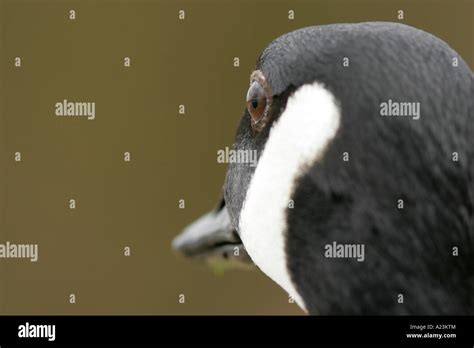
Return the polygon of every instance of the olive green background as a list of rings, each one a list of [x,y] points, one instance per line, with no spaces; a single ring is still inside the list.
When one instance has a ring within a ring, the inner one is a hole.
[[[39,243],[39,261],[0,259],[0,314],[302,314],[297,306],[288,302],[286,293],[259,271],[229,271],[219,276],[204,264],[183,259],[171,251],[170,241],[185,225],[214,206],[223,182],[226,166],[216,162],[216,151],[232,144],[235,129],[243,109],[248,80],[260,51],[273,39],[288,31],[306,26],[340,22],[397,21],[397,11],[403,9],[406,17],[402,22],[428,31],[447,41],[472,66],[474,61],[473,36],[473,1],[126,1],[3,1],[0,7],[0,243]],[[96,102],[96,119],[55,117],[53,104],[63,100]],[[68,203],[72,197],[77,201],[77,210],[69,210]],[[22,57],[22,68],[14,67],[14,57]],[[131,57],[131,68],[123,67],[123,57]],[[123,162],[124,151],[131,152],[132,162]],[[186,115],[178,115],[178,104],[185,104]],[[15,151],[22,152],[22,162],[14,163]],[[185,21],[178,20],[179,9],[187,11]],[[69,9],[76,10],[76,20],[68,20]],[[123,256],[124,246],[131,246],[131,257]],[[180,292],[186,295],[186,304],[177,303]],[[178,199],[185,199],[186,209],[178,209]],[[295,20],[287,19],[289,9],[295,10]],[[240,67],[233,67],[233,57],[240,57]],[[70,293],[76,294],[76,304],[69,304]]]

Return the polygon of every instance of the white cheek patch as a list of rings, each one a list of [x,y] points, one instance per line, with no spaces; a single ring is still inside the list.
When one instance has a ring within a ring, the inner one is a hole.
[[[322,156],[329,143],[336,135],[340,122],[340,113],[333,95],[319,83],[313,83],[301,87],[290,96],[287,102],[286,108],[278,120],[274,123],[262,154],[250,183],[240,216],[239,233],[245,247],[255,264],[272,279],[290,294],[301,307],[305,310],[305,304],[294,285],[288,270],[285,247],[287,230],[286,211],[294,189],[296,179],[303,174],[305,168]],[[295,206],[301,203],[295,201]]]

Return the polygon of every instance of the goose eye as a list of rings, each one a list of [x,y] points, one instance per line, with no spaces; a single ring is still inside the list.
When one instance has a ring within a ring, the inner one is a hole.
[[[263,88],[257,81],[253,81],[248,91],[246,100],[247,104],[247,108],[252,120],[254,124],[258,123],[262,118],[264,114],[267,103],[267,100],[265,92]]]

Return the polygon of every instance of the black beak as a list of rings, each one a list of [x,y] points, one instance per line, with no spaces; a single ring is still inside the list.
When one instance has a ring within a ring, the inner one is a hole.
[[[235,261],[248,264],[252,262],[231,222],[223,199],[221,199],[219,206],[215,209],[201,217],[190,225],[185,228],[182,233],[175,238],[172,243],[172,247],[186,256],[211,260],[224,260]]]

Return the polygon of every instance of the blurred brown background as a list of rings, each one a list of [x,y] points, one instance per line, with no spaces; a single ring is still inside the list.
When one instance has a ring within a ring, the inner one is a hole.
[[[0,243],[39,243],[39,261],[0,259],[0,314],[302,314],[297,305],[288,303],[287,294],[259,271],[229,271],[218,277],[208,266],[178,257],[170,249],[170,241],[185,225],[214,206],[223,183],[226,167],[216,162],[216,151],[232,144],[235,129],[243,109],[248,80],[260,51],[273,39],[286,32],[306,26],[340,22],[397,21],[397,10],[403,10],[406,18],[402,22],[428,31],[447,41],[472,66],[474,61],[473,36],[473,1],[81,1],[0,1]],[[54,104],[63,100],[96,102],[96,120],[56,117]],[[70,210],[68,204],[71,197],[77,200],[77,209]],[[123,67],[123,57],[131,57],[131,68]],[[22,153],[22,162],[15,163],[13,154],[18,151]],[[131,152],[132,162],[123,162],[124,151]],[[14,66],[14,57],[22,57],[21,69]],[[180,292],[186,295],[186,304],[177,303]],[[186,115],[178,115],[179,104],[185,104]],[[178,199],[185,199],[186,209],[178,209]],[[124,246],[131,246],[131,257],[124,256]],[[295,20],[288,20],[288,10],[295,10]],[[233,67],[233,57],[240,57],[240,67]],[[76,20],[69,20],[70,9],[76,10]],[[70,293],[76,294],[76,304],[69,304]],[[185,9],[185,20],[178,20],[178,12]]]

